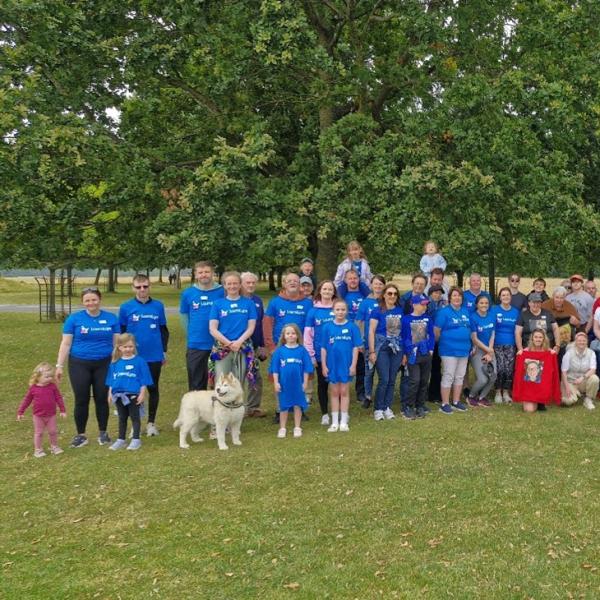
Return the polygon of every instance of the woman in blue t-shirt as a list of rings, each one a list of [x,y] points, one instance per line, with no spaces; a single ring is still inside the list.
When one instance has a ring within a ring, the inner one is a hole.
[[[369,352],[369,361],[375,364],[379,380],[375,395],[374,420],[395,419],[395,415],[391,408],[396,380],[403,356],[401,336],[401,321],[404,309],[400,306],[400,296],[398,288],[393,284],[387,284],[383,290],[379,305],[370,315],[368,344]]]
[[[467,410],[467,405],[460,400],[471,347],[470,315],[468,310],[462,307],[463,291],[457,287],[452,287],[449,291],[449,305],[439,310],[436,315],[435,322],[435,335],[439,343],[439,352],[442,362],[442,372],[441,391],[442,403],[440,411],[446,414],[451,414],[456,410],[463,412]],[[452,402],[449,400],[452,391]]]
[[[480,294],[475,301],[475,311],[470,315],[471,337],[473,348],[471,355],[471,363],[476,377],[476,381],[471,388],[468,400],[469,404],[474,407],[478,406],[489,407],[491,404],[486,396],[492,388],[497,376],[494,349],[495,327],[495,315],[489,311],[490,303],[488,296]]]
[[[76,448],[87,445],[86,428],[89,412],[90,390],[93,392],[99,431],[98,444],[103,445],[111,442],[106,430],[108,421],[109,411],[107,400],[108,388],[105,383],[114,344],[120,329],[117,315],[101,310],[101,294],[97,287],[87,287],[82,292],[81,299],[84,309],[69,316],[64,323],[62,339],[59,349],[56,367],[56,377],[59,383],[62,378],[65,360],[69,357],[68,371],[75,401],[74,416],[77,433],[71,443],[71,447]]]
[[[516,353],[515,330],[520,310],[510,304],[514,297],[509,287],[505,287],[500,290],[499,295],[500,304],[493,307],[492,312],[496,322],[496,333],[494,343],[494,347],[497,369],[496,389],[495,402],[499,404],[513,402],[511,397],[515,357]]]

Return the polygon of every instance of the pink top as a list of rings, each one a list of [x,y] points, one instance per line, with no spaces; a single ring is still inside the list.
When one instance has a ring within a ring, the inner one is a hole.
[[[61,413],[65,413],[66,411],[62,396],[54,383],[43,386],[35,385],[30,386],[29,390],[20,405],[17,412],[18,415],[23,415],[28,406],[33,402],[33,413],[35,416],[46,417],[54,416],[56,413],[56,406],[59,407]]]

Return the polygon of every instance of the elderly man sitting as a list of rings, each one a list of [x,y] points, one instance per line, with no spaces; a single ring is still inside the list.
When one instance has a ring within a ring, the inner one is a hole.
[[[600,380],[596,374],[596,355],[587,345],[587,335],[583,332],[578,332],[575,337],[575,342],[569,345],[563,358],[561,367],[563,382],[563,392],[562,403],[566,405],[572,405],[576,403],[580,396],[584,394],[583,405],[588,410],[596,409],[593,400],[597,396]]]

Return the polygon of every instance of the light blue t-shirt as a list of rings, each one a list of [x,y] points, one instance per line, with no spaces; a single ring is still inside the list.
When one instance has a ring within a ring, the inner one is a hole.
[[[270,301],[265,312],[265,315],[273,318],[273,341],[277,344],[280,338],[281,333],[285,325],[292,323],[296,324],[302,333],[306,323],[306,318],[312,306],[312,302],[309,298],[304,298],[293,300],[277,296]]]
[[[219,322],[218,327],[219,332],[231,341],[237,340],[247,329],[249,320],[257,320],[257,312],[255,304],[252,300],[246,297],[241,296],[233,301],[227,297],[216,300],[211,307],[210,316],[210,320],[216,320]]]
[[[112,313],[101,310],[97,317],[90,316],[86,309],[72,314],[66,320],[63,327],[63,333],[72,335],[73,339],[70,351],[71,356],[84,360],[99,360],[107,358],[111,355],[113,348],[113,335],[120,333],[118,318]]]
[[[482,290],[477,296],[473,294],[470,290],[466,290],[463,295],[463,299],[462,306],[472,312],[476,311],[476,302],[478,298],[482,296],[488,298],[490,308],[492,305],[492,300],[490,294],[487,292]]]
[[[140,356],[149,362],[161,362],[164,358],[164,354],[161,333],[161,327],[167,324],[163,302],[151,298],[146,304],[134,298],[120,306],[119,313],[119,321],[121,328],[135,336],[137,350]]]
[[[313,339],[313,346],[315,353],[315,358],[319,363],[321,360],[320,352],[322,347],[321,338],[324,326],[334,320],[333,307],[312,307],[308,313],[306,320],[305,327],[312,327],[314,332]]]
[[[379,307],[379,299],[367,297],[361,301],[355,320],[364,323],[364,339],[365,347],[368,343],[368,336],[370,324],[370,318],[373,311]]]
[[[470,319],[471,331],[477,334],[477,339],[485,345],[489,347],[491,337],[495,330],[495,324],[496,322],[495,315],[489,310],[486,315],[482,316],[476,312],[471,313]]]
[[[515,338],[515,329],[517,321],[521,311],[512,305],[507,311],[500,305],[495,305],[490,312],[495,316],[496,325],[495,346],[504,345],[516,345]]]
[[[138,355],[127,359],[121,358],[116,361],[111,363],[105,381],[106,385],[110,387],[113,393],[119,392],[123,393],[138,394],[142,386],[149,386],[154,384],[146,361]]]
[[[462,307],[455,309],[449,305],[439,310],[435,318],[435,327],[441,330],[439,341],[439,356],[460,357],[467,357],[471,349],[471,334],[469,314],[468,310]]]
[[[188,316],[187,346],[189,349],[206,350],[210,350],[215,342],[210,334],[209,329],[210,312],[214,302],[219,299],[224,297],[224,288],[220,285],[209,290],[202,290],[194,286],[187,289],[182,293],[180,303],[180,313]]]

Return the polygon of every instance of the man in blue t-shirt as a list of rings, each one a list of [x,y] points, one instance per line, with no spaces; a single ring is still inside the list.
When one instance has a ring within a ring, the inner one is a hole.
[[[487,297],[491,307],[493,303],[492,299],[489,293],[481,289],[482,282],[480,273],[475,272],[470,274],[469,279],[469,289],[464,292],[462,306],[468,310],[471,313],[475,311],[477,298],[481,295]]]
[[[150,297],[150,280],[145,274],[138,274],[133,277],[132,286],[135,297],[121,305],[119,312],[119,325],[122,333],[130,333],[135,336],[138,354],[147,362],[154,384],[148,386],[148,422],[146,432],[148,436],[158,435],[158,430],[155,425],[155,421],[159,400],[159,382],[162,366],[166,362],[169,333],[163,303]]]
[[[213,303],[224,296],[224,290],[222,286],[214,282],[214,269],[212,263],[205,261],[199,261],[194,267],[195,284],[184,291],[181,296],[180,305],[180,314],[182,326],[187,336],[187,345],[186,360],[189,390],[206,390],[208,386],[208,362],[214,341],[209,330],[209,323],[210,313]]]

